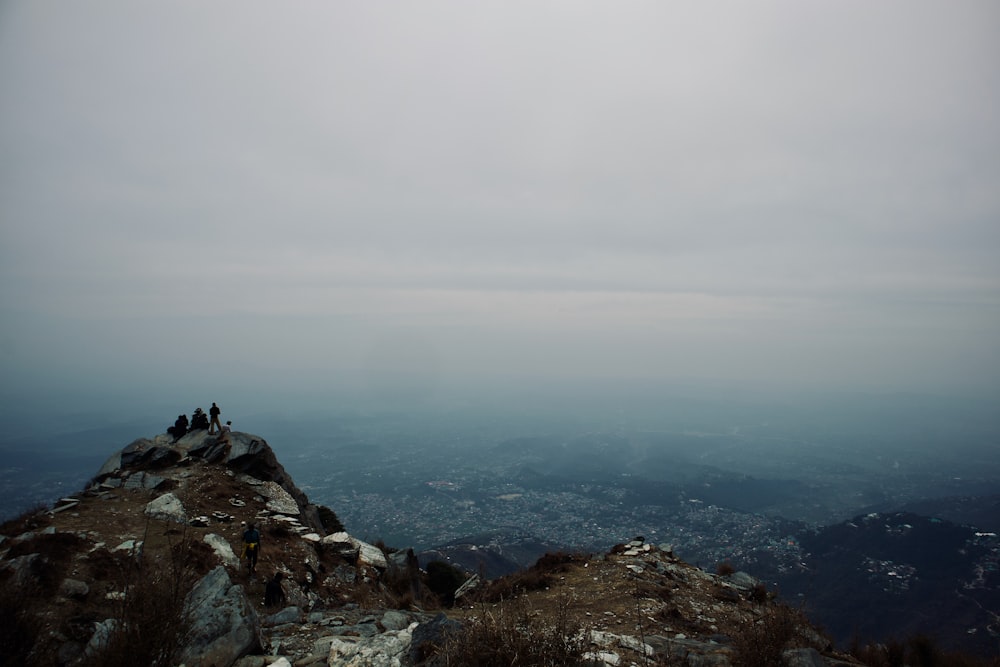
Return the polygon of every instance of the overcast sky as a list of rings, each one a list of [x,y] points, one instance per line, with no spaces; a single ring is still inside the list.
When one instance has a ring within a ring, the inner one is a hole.
[[[260,394],[402,374],[423,393],[455,380],[498,377],[623,384],[643,380],[789,383],[814,387],[941,392],[997,391],[1000,379],[1000,7],[996,2],[572,2],[568,2],[77,3],[2,2],[0,13],[0,369],[8,388],[111,385],[137,395],[159,384],[216,390],[251,383]]]

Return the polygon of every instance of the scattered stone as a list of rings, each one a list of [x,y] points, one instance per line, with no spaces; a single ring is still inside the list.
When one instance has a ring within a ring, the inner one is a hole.
[[[112,552],[125,551],[135,555],[141,553],[143,544],[143,542],[134,539],[130,539],[123,542],[113,549]]]
[[[65,503],[52,508],[48,513],[53,515],[68,510],[75,508],[79,505],[80,501],[75,499],[63,499],[58,502]]]

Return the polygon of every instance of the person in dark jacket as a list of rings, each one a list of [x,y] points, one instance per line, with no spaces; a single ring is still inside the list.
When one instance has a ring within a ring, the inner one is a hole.
[[[167,433],[174,437],[174,442],[176,442],[188,432],[188,420],[187,415],[183,414],[178,416],[177,420],[175,422],[174,426],[167,429]]]
[[[249,575],[254,575],[260,549],[260,543],[261,535],[253,523],[249,523],[247,529],[243,534],[243,555],[247,558]]]
[[[222,428],[220,419],[221,410],[214,401],[209,411],[209,414],[211,418],[209,430],[209,434],[215,434],[217,428],[221,432]]]
[[[285,604],[287,599],[281,583],[283,576],[283,572],[277,572],[274,576],[272,580],[267,583],[265,589],[265,606],[271,608]]]

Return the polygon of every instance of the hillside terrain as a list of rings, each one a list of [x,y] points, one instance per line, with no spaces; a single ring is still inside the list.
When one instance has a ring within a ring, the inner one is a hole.
[[[136,441],[114,454],[82,491],[5,523],[0,538],[0,583],[5,591],[0,621],[3,655],[25,665],[172,664],[255,667],[267,664],[391,665],[510,664],[502,651],[520,651],[521,664],[555,664],[531,661],[531,652],[562,656],[560,664],[624,665],[709,664],[756,664],[835,665],[859,663],[833,651],[831,643],[798,613],[774,601],[762,583],[740,572],[711,574],[686,563],[664,547],[629,535],[606,555],[551,554],[529,569],[488,583],[440,561],[416,561],[405,552],[374,546],[345,533],[332,510],[311,504],[261,437],[234,432],[230,446],[199,430],[173,442],[166,434]],[[262,551],[255,575],[240,557],[242,533],[249,522],[260,526]],[[265,584],[280,571],[285,599],[265,607]]]

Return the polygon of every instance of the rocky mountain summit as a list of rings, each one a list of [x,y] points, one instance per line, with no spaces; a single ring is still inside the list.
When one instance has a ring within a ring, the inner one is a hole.
[[[380,666],[543,664],[611,666],[622,665],[844,665],[860,663],[841,654],[800,614],[775,601],[760,582],[741,572],[707,573],[676,558],[668,545],[651,545],[641,538],[628,539],[605,555],[549,554],[527,571],[489,582],[443,562],[419,562],[413,554],[359,541],[344,531],[332,510],[311,504],[261,437],[232,432],[229,444],[201,430],[176,440],[166,434],[137,440],[112,455],[82,492],[7,522],[0,530],[0,648],[6,664],[83,666],[135,664],[240,667],[331,665]],[[250,573],[241,552],[243,531],[251,522],[259,528],[261,549],[255,575]],[[264,605],[268,586],[281,586],[282,595]]]

